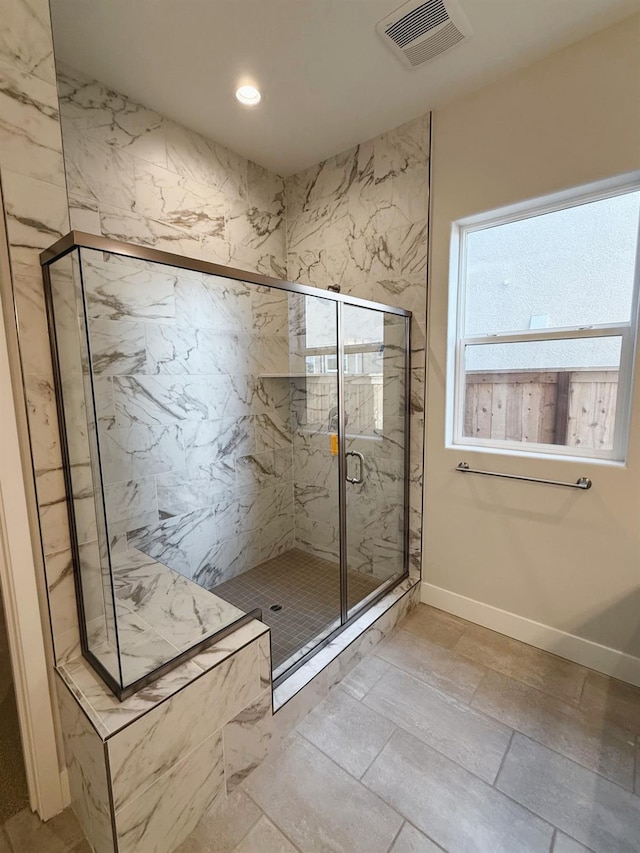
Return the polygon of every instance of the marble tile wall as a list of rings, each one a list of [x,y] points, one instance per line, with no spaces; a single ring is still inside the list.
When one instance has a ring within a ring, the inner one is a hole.
[[[288,324],[289,298],[271,289],[84,250],[82,254],[89,332],[99,411],[98,428],[102,459],[109,538],[113,555],[135,547],[209,589],[291,546],[293,525],[292,440],[289,422],[289,385],[267,374],[289,372]],[[265,472],[271,464],[273,477],[251,478],[258,465]]]
[[[282,278],[285,272],[284,182],[282,178],[133,101],[74,70],[58,64],[58,84],[72,228]]]
[[[7,222],[13,291],[17,320],[27,411],[54,642],[54,654],[60,660],[79,653],[79,636],[56,411],[39,253],[70,229],[49,8],[48,0],[7,0],[3,3],[0,39],[0,175]],[[6,316],[13,315],[13,305],[4,304]]]
[[[63,716],[65,749],[70,775],[74,809],[96,853],[156,853],[175,849],[214,803],[219,805],[269,752],[272,733],[269,638],[266,627],[254,621],[166,675],[158,683],[118,704],[84,661],[80,660],[62,668],[57,685]]]
[[[61,68],[58,76],[73,226],[160,247],[181,252],[325,287],[336,282],[348,293],[411,308],[415,313],[413,325],[412,381],[411,550],[414,567],[418,567],[420,550],[426,273],[429,119],[426,115],[283,181],[227,151],[69,69]],[[335,559],[337,551],[335,511],[329,521],[322,510],[315,514],[308,487],[319,487],[318,501],[335,500],[335,472],[330,472],[331,485],[297,473],[297,468],[331,467],[330,453],[319,435],[297,435],[294,468],[299,501],[294,491],[295,537],[299,546]],[[350,563],[364,572],[376,571],[387,563],[391,543],[387,535],[373,540],[368,529],[374,521],[368,512],[368,525],[354,523],[350,546]],[[150,383],[110,377],[116,396],[116,429],[128,429],[138,407],[121,403],[148,396]],[[135,359],[141,354],[139,332],[127,326],[128,353],[117,353],[115,374],[137,377]],[[167,305],[153,319],[157,331],[150,346],[174,353],[175,337],[167,333]],[[176,317],[183,338],[202,315],[202,300],[192,299],[193,311],[185,310]],[[161,406],[181,389],[157,377],[151,390]],[[176,374],[180,359],[152,361],[148,353],[145,372]],[[143,549],[155,534],[171,536],[171,524],[151,527],[135,544]],[[133,318],[117,306],[105,306],[101,319],[126,322]],[[389,494],[376,495],[370,480],[369,508],[383,505]],[[202,514],[190,517],[195,534],[212,520]],[[206,336],[201,334],[197,346],[183,340],[181,345],[207,354]],[[178,475],[172,473],[158,493],[173,489]],[[193,428],[196,445],[208,428],[201,424]],[[106,350],[103,361],[109,360],[109,332],[100,339]],[[221,487],[227,474],[223,468],[214,472]],[[369,451],[375,481],[383,480]],[[193,572],[202,572],[202,560],[196,556]],[[136,489],[136,507],[141,510],[142,490]],[[263,241],[253,229],[272,231]],[[111,332],[123,341],[125,327]],[[196,394],[195,411],[205,411]],[[196,550],[207,559],[205,542]],[[164,516],[159,504],[148,511]],[[286,545],[285,524],[278,538]],[[182,475],[178,489],[189,488]],[[152,555],[161,558],[157,544]],[[165,233],[167,226],[180,234]],[[318,452],[317,466],[310,458]]]
[[[84,264],[94,371],[99,378],[100,436],[103,453],[110,540],[115,553],[130,544],[208,588],[292,545],[293,497],[287,405],[288,388],[262,377],[288,371],[288,301],[275,291],[219,278],[96,256]],[[285,266],[284,187],[282,179],[66,67],[57,72],[72,227],[283,278]],[[274,477],[256,483],[255,470],[274,469]]]
[[[430,116],[425,115],[342,153],[285,180],[287,231],[287,267],[289,279],[325,288],[336,283],[344,293],[412,310],[410,496],[410,551],[412,570],[420,572],[423,464],[424,399]],[[349,559],[366,571],[385,562],[383,554],[391,542],[388,534],[372,543],[370,527],[371,511],[385,499],[383,491],[358,524],[353,524]],[[312,503],[306,499],[302,526],[296,512],[296,539],[300,548],[308,538],[307,529],[315,524],[318,530],[323,523],[323,495],[318,497],[318,512],[314,512]],[[319,469],[328,455],[321,447],[311,451],[302,441],[305,467],[309,456],[314,455]],[[295,471],[294,488],[304,492],[308,482]],[[396,479],[397,472],[383,470],[382,478]],[[399,397],[394,389],[384,397],[393,401]],[[390,375],[388,380],[397,387],[397,378]],[[385,411],[385,428],[392,420]],[[375,478],[379,478],[377,465],[373,462]]]
[[[95,853],[111,853],[115,849],[109,802],[109,782],[103,743],[75,698],[61,681],[57,680],[56,685],[67,766],[72,807],[87,839],[91,840]]]
[[[322,163],[284,181],[68,68],[59,68],[59,85],[72,222],[75,227],[282,276],[324,286],[337,281],[347,292],[413,308],[419,318],[424,315],[428,160],[428,118],[424,117]],[[249,487],[254,468],[273,467],[290,467],[282,458],[285,446],[261,443],[254,409],[246,410],[248,353],[266,370],[264,362],[286,344],[286,337],[251,353],[250,333],[262,322],[273,325],[268,310],[246,326],[251,290],[228,294],[225,330],[202,318],[217,308],[202,281],[156,282],[147,299],[134,274],[97,285],[94,293],[96,368],[105,379],[101,387],[111,409],[107,452],[112,529],[117,532],[116,549],[129,534],[132,545],[209,586],[297,543],[314,553],[337,559],[337,475],[323,431],[331,400],[320,407],[323,422],[319,428],[296,430],[294,411],[291,426],[295,484],[278,497],[278,523],[263,525],[261,541],[227,520],[244,514],[238,491]],[[366,445],[372,475],[367,479],[367,518],[360,488],[349,544],[350,566],[385,576],[390,557],[398,563],[398,536],[371,536],[371,525],[390,515],[388,475]],[[424,346],[414,352],[412,500],[412,559],[418,565],[422,470],[420,387],[424,385]],[[233,465],[227,465],[215,447],[221,411],[228,401],[231,375],[241,411],[232,421],[227,410],[222,438],[229,437]],[[166,468],[142,479],[130,466],[131,458],[146,459],[150,448],[162,448]],[[218,396],[196,379],[210,362],[223,356],[226,361],[227,379],[217,377]],[[414,339],[422,338],[423,323],[414,321]],[[211,507],[234,500],[235,507]]]

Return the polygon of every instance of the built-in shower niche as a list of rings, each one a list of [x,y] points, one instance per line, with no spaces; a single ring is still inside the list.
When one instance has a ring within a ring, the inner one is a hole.
[[[52,249],[45,265],[69,503],[84,652],[120,697],[149,679],[260,612],[271,628],[274,675],[281,675],[407,573],[407,438],[408,312],[366,304],[255,276],[225,269],[83,235],[86,245],[76,247],[70,234],[59,258]]]

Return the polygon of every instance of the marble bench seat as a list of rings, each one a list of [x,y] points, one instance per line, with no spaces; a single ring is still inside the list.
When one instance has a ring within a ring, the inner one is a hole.
[[[116,598],[116,610],[120,660],[123,681],[126,686],[224,629],[245,616],[245,612],[135,548],[112,557],[113,582]],[[108,638],[104,620],[94,620],[94,624],[88,626],[90,648],[110,672],[118,673],[117,648]]]
[[[269,627],[253,619],[123,701],[118,701],[83,657],[58,665],[56,681],[73,809],[96,853],[143,853],[157,849],[158,839],[163,839],[167,851],[175,848],[216,800],[223,800],[266,755],[271,737],[272,705]]]

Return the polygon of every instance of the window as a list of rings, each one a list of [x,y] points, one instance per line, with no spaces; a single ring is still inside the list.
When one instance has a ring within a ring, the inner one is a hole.
[[[623,460],[626,454],[638,316],[638,243],[640,208],[640,173],[459,221],[452,228],[447,433],[449,446],[463,445],[516,451]]]
[[[348,305],[343,305],[344,381],[345,424],[349,435],[377,437],[383,430],[384,392],[385,340],[390,338],[390,328],[397,326],[397,317],[391,315],[396,322],[391,324],[382,312]],[[321,300],[305,301],[304,340],[305,368],[306,379],[304,396],[306,411],[299,422],[307,424],[321,423],[321,428],[331,432],[337,428],[334,414],[337,410],[337,384],[334,376],[338,371],[335,303],[325,300],[318,306]],[[322,420],[317,413],[322,412],[329,407]]]

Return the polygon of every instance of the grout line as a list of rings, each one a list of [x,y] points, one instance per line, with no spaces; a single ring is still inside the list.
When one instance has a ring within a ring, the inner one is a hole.
[[[517,799],[509,793],[497,787],[498,777],[502,769],[508,752],[511,746],[511,741],[506,752],[496,779],[492,787],[500,794],[510,801],[552,828],[553,833],[557,833],[558,829],[548,818],[537,812],[527,805]],[[584,843],[573,839],[583,846],[587,846]]]
[[[551,693],[537,686],[514,675],[489,664],[480,662],[473,658],[466,655],[462,652],[456,651],[455,646],[448,650],[456,653],[464,662],[468,662],[489,672],[493,672],[505,678],[507,678],[530,689],[536,690],[544,696],[563,702],[575,708],[580,706],[580,700],[573,700],[559,696],[555,693]],[[561,660],[571,663],[573,663],[564,658],[560,658]],[[550,653],[544,652],[554,657],[559,657]],[[529,646],[534,649],[537,647]]]
[[[404,816],[399,812],[397,808],[390,803],[379,794],[368,786],[360,779],[356,777],[349,771],[340,765],[330,756],[304,736],[304,734],[298,731],[296,726],[290,734],[294,734],[304,740],[313,749],[317,751],[342,773],[346,773],[351,780],[374,796],[382,802],[403,820]],[[396,732],[393,731],[390,737]]]
[[[582,685],[579,698],[578,699],[577,704],[580,708],[582,705],[587,680],[589,673],[589,669],[585,674]]]
[[[454,765],[489,787],[494,788],[498,794],[516,805],[540,821],[548,825],[552,830],[556,829],[552,823],[546,818],[539,814],[504,791],[495,787],[495,781],[493,786],[484,779],[443,752],[430,744],[426,743],[404,729],[398,729],[427,748],[435,752]],[[399,813],[397,808],[372,789],[363,780],[356,780],[383,801],[397,813]],[[509,746],[503,757],[503,764],[511,744],[511,740]]]
[[[471,709],[468,700],[463,699],[447,690],[446,688],[434,683],[427,681],[416,672],[415,669],[404,669],[397,664],[393,663],[382,657],[378,656],[383,661],[396,669],[400,672],[439,694],[456,703],[457,704],[481,714],[485,713],[475,709]],[[509,725],[507,728],[511,728]]]
[[[261,817],[266,816],[263,810],[252,800],[244,789],[242,789],[243,793],[260,810],[260,814],[254,823],[251,824],[247,830],[238,841],[236,847],[244,840],[255,827],[261,818]],[[226,791],[226,782],[225,784],[225,796],[224,801],[221,805],[223,809],[226,807],[228,799],[230,798]],[[196,827],[188,837],[189,838],[197,831],[198,823]],[[206,812],[199,823],[207,817]]]
[[[394,836],[389,847],[387,849],[387,853],[391,853],[391,852],[403,829],[406,824],[406,820],[403,820],[398,830]],[[399,816],[402,817],[402,815]]]
[[[506,723],[498,717],[489,712],[474,707],[472,710],[495,721],[508,728],[512,729],[513,734],[517,733],[531,741],[579,767],[628,793],[635,793],[634,784],[634,780],[636,772],[635,765],[635,750],[633,755],[634,765],[634,769],[632,775],[632,788],[628,788],[609,776],[605,775],[601,769],[595,769],[584,764],[574,756],[570,755],[546,743],[535,736],[524,731],[520,728]],[[498,780],[494,780],[494,786]],[[626,732],[622,728],[621,732]],[[570,707],[576,707],[571,704]]]
[[[257,821],[251,828],[252,830],[263,816],[273,824],[289,842],[295,849],[299,853],[304,853],[292,840],[272,816],[264,810],[245,788],[243,783],[240,787],[245,795],[259,810],[261,814]],[[242,841],[246,838],[251,830],[244,835]]]
[[[385,672],[381,673],[369,687],[365,691],[361,697],[356,700],[364,704],[364,700],[369,694],[378,684],[387,673],[389,671],[385,669]],[[369,657],[373,657],[385,663],[391,668],[398,669],[393,665],[376,656],[373,650],[362,658],[353,668],[345,675],[341,681],[345,679],[350,675],[352,671]]]
[[[392,724],[393,728],[389,735],[385,740],[382,746],[378,751],[374,757],[369,763],[363,772],[357,777],[360,782],[372,766],[385,748],[393,736],[399,729],[399,728],[396,724],[389,720]],[[375,709],[368,708],[368,710],[372,711]],[[385,719],[389,719],[381,715],[379,715]],[[377,710],[375,713],[378,714]]]
[[[537,820],[540,821],[548,826],[552,829],[552,835],[558,828],[547,818],[543,816],[501,789],[496,788],[497,793],[501,795],[510,802],[517,806],[521,809],[526,812]],[[583,842],[576,842],[581,844]]]
[[[410,826],[426,838],[439,849],[447,853],[444,847],[439,843],[435,842],[433,838],[409,820],[407,818],[406,824]]]
[[[291,845],[297,853],[304,853],[301,849],[284,830],[273,818],[265,813],[265,817],[283,836]]]
[[[298,729],[298,723],[290,733],[290,735],[294,734],[298,737],[303,739],[313,749],[317,751],[343,773],[345,773],[355,782],[368,790],[371,790],[356,776],[337,762],[333,757],[329,755],[321,748],[314,743]],[[300,722],[300,723],[310,715],[308,713]],[[380,795],[376,794],[380,800],[384,799]],[[392,806],[390,806],[394,811],[398,811]],[[382,800],[386,803],[388,801]],[[370,793],[376,793],[372,791]]]
[[[471,695],[467,703],[468,707],[472,709],[472,704],[482,685],[489,673],[489,668],[482,666],[483,671],[481,677]],[[479,709],[473,708],[473,710],[479,711]],[[480,711],[481,714],[485,712]]]
[[[497,793],[523,810],[538,820],[547,825],[555,832],[557,828],[547,819],[513,797],[504,791],[492,786],[484,779],[483,779],[434,747],[421,741],[413,735],[409,735],[420,743],[429,748],[482,782],[486,785],[495,789]],[[355,777],[336,762],[322,750],[310,741],[295,727],[290,733],[289,736],[293,734],[301,738],[314,749],[331,762],[335,767],[344,772],[357,783],[361,785],[377,797],[397,814],[402,817],[405,817],[395,806],[390,803],[378,793],[372,789],[363,781]]]
[[[504,753],[501,760],[498,770],[494,779],[492,784],[491,782],[492,787],[496,788],[499,777],[504,765],[508,753],[511,747],[516,731],[515,729],[512,729],[510,738]]]

